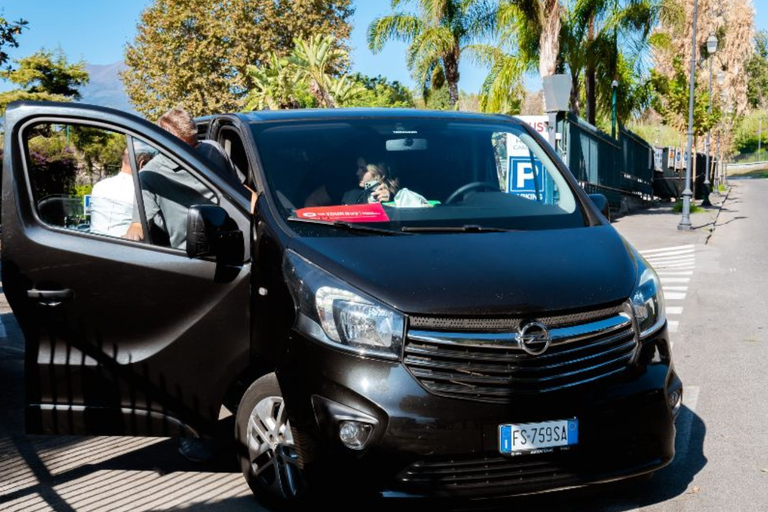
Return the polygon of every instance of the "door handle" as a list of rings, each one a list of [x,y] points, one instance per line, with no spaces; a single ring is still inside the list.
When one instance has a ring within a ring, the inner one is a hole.
[[[63,301],[72,299],[74,297],[74,293],[72,289],[49,290],[39,290],[34,288],[27,291],[27,296],[32,299],[37,300],[40,304],[48,306],[55,306],[59,304]]]

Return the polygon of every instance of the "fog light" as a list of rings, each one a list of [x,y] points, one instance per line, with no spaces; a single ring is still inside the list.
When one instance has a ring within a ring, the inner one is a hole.
[[[339,428],[339,437],[340,439],[346,447],[355,450],[362,450],[369,440],[373,431],[373,426],[369,424],[357,421],[341,421]]]
[[[682,404],[682,390],[678,389],[668,393],[668,406],[669,406],[674,418],[677,418],[681,408]]]

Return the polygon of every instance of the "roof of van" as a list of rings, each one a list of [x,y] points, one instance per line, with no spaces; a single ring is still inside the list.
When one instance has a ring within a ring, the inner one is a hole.
[[[492,120],[508,122],[512,120],[523,123],[511,116],[500,114],[491,114],[471,112],[464,112],[400,108],[359,108],[307,109],[273,110],[260,110],[238,114],[246,120],[251,122],[307,119],[314,120],[343,118],[347,119],[354,118],[360,119],[369,118],[389,119],[394,118],[421,118],[425,117],[443,119],[467,120],[472,119],[484,121]]]

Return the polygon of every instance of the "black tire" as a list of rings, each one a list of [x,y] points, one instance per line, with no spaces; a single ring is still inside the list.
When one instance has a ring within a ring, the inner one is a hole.
[[[297,509],[309,496],[309,483],[306,473],[300,465],[293,433],[287,417],[285,404],[277,378],[274,372],[263,376],[253,382],[245,392],[237,410],[235,426],[235,438],[240,465],[247,483],[258,500],[270,509],[279,510]]]

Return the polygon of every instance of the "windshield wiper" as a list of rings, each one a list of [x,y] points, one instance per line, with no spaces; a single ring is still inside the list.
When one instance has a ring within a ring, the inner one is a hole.
[[[502,228],[481,226],[479,225],[465,225],[461,226],[441,226],[405,227],[400,228],[402,232],[421,233],[453,233],[464,232],[471,233],[494,232],[507,232],[518,231],[518,230]]]
[[[341,221],[330,221],[314,219],[309,219],[297,217],[288,217],[287,220],[293,222],[312,224],[324,225],[349,231],[376,234],[385,235],[390,236],[407,234],[402,232],[379,228]]]

